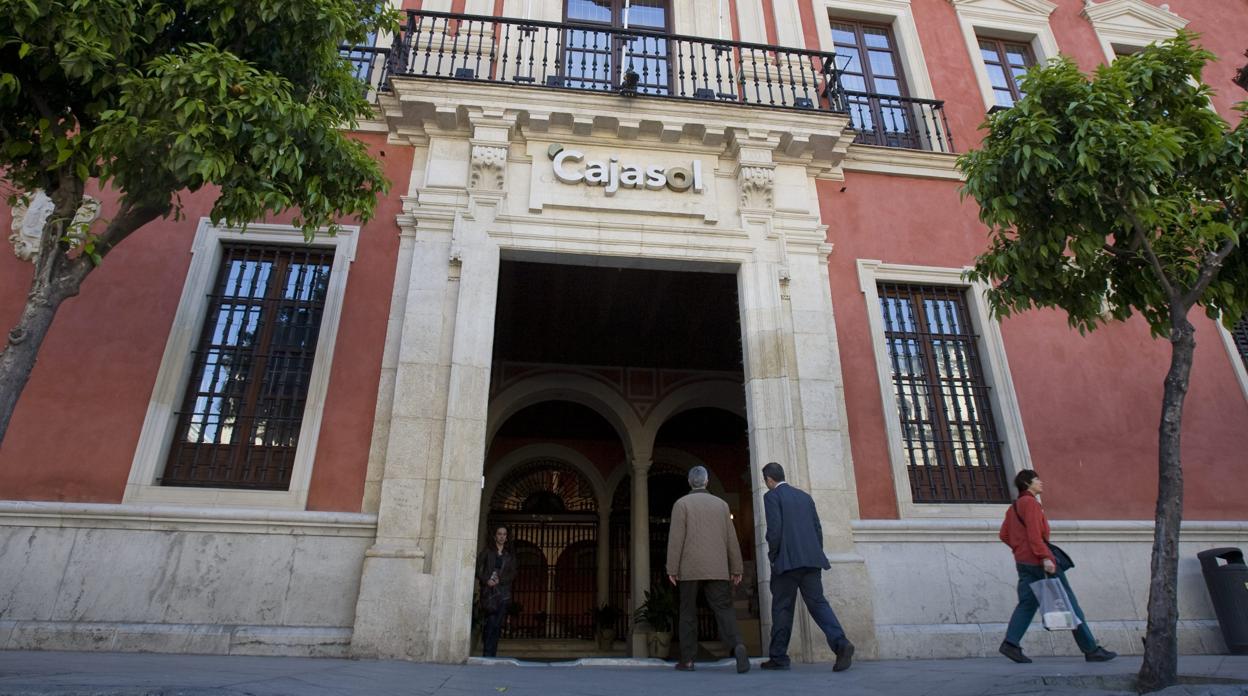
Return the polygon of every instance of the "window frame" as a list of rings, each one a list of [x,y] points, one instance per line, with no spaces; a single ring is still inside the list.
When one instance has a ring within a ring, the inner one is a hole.
[[[926,64],[910,0],[816,0],[816,22],[819,38],[820,50],[831,52],[834,46],[831,27],[832,23],[839,20],[861,22],[887,26],[891,31],[904,80],[909,97],[923,99],[936,99]]]
[[[980,50],[980,56],[987,70],[989,63],[983,56],[984,51],[988,50],[984,44],[991,43],[991,49],[996,55],[996,61],[991,64],[998,65],[1001,69],[1006,81],[1005,87],[1010,93],[1011,104],[1007,105],[1002,104],[996,99],[999,88],[991,84],[991,78],[989,74],[989,83],[993,93],[994,105],[1008,108],[1019,101],[1024,96],[1013,70],[1016,66],[1010,62],[1008,56],[1010,52],[1009,47],[1021,47],[1024,53],[1023,70],[1029,69],[1036,65],[1033,51],[1028,43],[997,38],[991,36],[977,35],[977,45]]]
[[[333,249],[334,255],[289,487],[285,490],[261,490],[232,488],[161,486],[157,481],[163,474],[177,419],[194,363],[191,354],[199,340],[209,308],[209,290],[213,287],[223,258],[223,242],[266,243],[286,246],[303,243],[303,232],[293,226],[257,223],[249,225],[245,231],[213,225],[207,217],[200,220],[190,252],[192,257],[144,419],[122,502],[304,510],[318,442],[349,270],[355,256],[359,227],[344,226],[332,237],[321,230],[310,246]]]
[[[962,275],[966,269],[892,264],[872,259],[857,259],[860,289],[865,300],[883,410],[886,436],[900,518],[950,517],[987,519],[1000,517],[1007,505],[1003,503],[915,503],[910,486],[903,435],[888,352],[878,286],[879,282],[953,286],[965,289],[971,331],[978,336],[978,348],[992,416],[1001,445],[1002,461],[1007,484],[1019,470],[1032,468],[1022,417],[1013,384],[999,324],[991,315],[983,293],[988,287],[981,283],[968,283]]]
[[[900,408],[897,415],[904,433],[919,428],[919,442],[915,444],[913,434],[901,444],[912,486],[920,471],[949,497],[956,497],[960,486],[979,479],[998,496],[994,499],[914,500],[920,504],[982,504],[1007,503],[1011,500],[996,422],[990,404],[991,392],[984,374],[979,338],[970,319],[970,304],[967,299],[968,288],[961,285],[936,285],[879,281],[876,288],[882,303],[894,308],[883,313],[893,318],[885,321],[885,341],[890,360],[890,375],[895,398],[923,402],[908,420]],[[919,358],[920,369],[899,374],[894,368],[911,357]],[[902,304],[909,306],[910,326],[897,322]],[[983,468],[958,464],[959,454],[969,458],[972,454]],[[896,355],[893,348],[899,342],[915,346],[903,356]],[[942,346],[962,346],[953,351],[957,356],[956,365]],[[952,314],[930,310],[941,305],[955,310]],[[980,433],[967,440],[968,430]],[[930,440],[921,432],[930,427]],[[911,489],[912,499],[919,497],[918,491]],[[916,460],[922,460],[923,468],[917,468]],[[907,396],[905,386],[908,382],[911,388]]]
[[[587,48],[568,47],[566,39],[561,38],[562,79],[568,88],[591,92],[611,92],[619,89],[620,72],[619,67],[623,64],[624,42],[597,53],[610,52],[609,75],[607,80],[587,79],[583,77],[573,77],[568,73],[567,55],[573,51],[591,52]],[[611,19],[607,22],[579,19],[570,19],[569,14],[569,4],[571,0],[562,0],[561,5],[561,23],[567,27],[591,31],[598,29],[623,30],[623,12],[625,5],[624,0],[611,0]],[[671,41],[667,40],[665,61],[667,65],[666,76],[666,84],[654,83],[642,83],[639,87],[659,87],[665,90],[665,95],[673,94],[675,83],[671,50]],[[674,0],[663,0],[666,6],[664,12],[665,26],[661,29],[650,27],[642,27],[648,31],[658,31],[669,36],[673,34],[674,18]],[[574,81],[597,83],[607,83],[607,88],[603,89],[569,86]],[[651,56],[650,60],[657,60]]]
[[[1234,373],[1246,400],[1248,400],[1248,363],[1248,357],[1241,353],[1231,332],[1218,321],[1216,323]],[[1248,315],[1241,319],[1240,323],[1248,327]]]
[[[998,0],[951,0],[954,4],[968,52],[979,86],[985,110],[990,111],[998,106],[987,69],[980,52],[979,39],[984,39],[1022,43],[1029,47],[1034,64],[1042,64],[1059,55],[1059,48],[1048,18],[1058,7],[1047,0],[1007,0],[1003,3]]]

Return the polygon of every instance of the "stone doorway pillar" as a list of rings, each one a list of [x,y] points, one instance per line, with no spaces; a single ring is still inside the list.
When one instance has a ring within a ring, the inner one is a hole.
[[[736,139],[741,224],[755,243],[753,257],[741,264],[738,275],[746,400],[748,416],[757,564],[762,629],[765,643],[771,628],[771,599],[761,467],[771,460],[783,464],[790,483],[811,493],[821,517],[824,548],[833,567],[823,575],[825,593],[863,658],[877,654],[871,582],[863,558],[855,552],[851,521],[859,516],[851,459],[827,262],[832,249],[815,205],[805,214],[776,215],[776,180],[795,178],[773,159],[774,136],[750,133]],[[790,649],[792,658],[803,661],[831,659],[832,653],[804,609],[799,609]],[[786,201],[788,209],[804,201],[817,201],[813,179],[807,179],[811,190],[805,195]]]
[[[475,136],[465,143],[460,136],[431,137],[427,177],[464,175],[458,189],[439,181],[405,200],[405,213],[399,220],[404,236],[391,311],[378,412],[383,419],[389,404],[388,430],[382,443],[374,441],[365,505],[377,505],[378,527],[376,542],[366,553],[361,575],[352,642],[353,656],[461,663],[470,653],[471,608],[475,589],[473,569],[477,545],[500,250],[488,234],[506,194],[505,168],[514,116],[474,111],[469,118]],[[463,155],[470,156],[469,171],[463,172]]]

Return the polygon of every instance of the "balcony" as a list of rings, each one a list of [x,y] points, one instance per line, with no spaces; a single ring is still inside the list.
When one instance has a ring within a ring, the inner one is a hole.
[[[943,101],[852,91],[842,91],[852,127],[857,132],[856,143],[860,144],[948,153],[955,152],[952,139],[943,108]]]
[[[541,89],[580,90],[629,98],[706,102],[849,116],[859,144],[952,153],[953,149],[941,101],[844,91],[834,53],[638,30],[428,11],[410,10],[391,48],[343,47],[343,53],[355,67],[356,75],[375,92],[387,92],[394,77],[422,78]]]

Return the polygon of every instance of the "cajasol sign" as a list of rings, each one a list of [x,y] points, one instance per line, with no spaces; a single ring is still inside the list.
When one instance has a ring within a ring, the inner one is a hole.
[[[606,160],[586,160],[583,152],[565,148],[559,144],[552,144],[548,149],[554,175],[561,183],[605,187],[605,195],[612,196],[621,188],[657,190],[667,189],[677,192],[691,191],[700,194],[704,192],[702,162],[694,159],[689,167],[626,163],[617,155],[612,155]]]

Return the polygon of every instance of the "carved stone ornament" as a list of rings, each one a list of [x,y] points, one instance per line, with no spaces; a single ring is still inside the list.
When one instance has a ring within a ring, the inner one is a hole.
[[[11,234],[8,239],[13,245],[15,254],[20,260],[33,262],[37,259],[44,227],[55,208],[55,202],[40,189],[32,193],[20,196],[12,211]],[[100,210],[100,201],[89,196],[85,196],[69,227],[68,235],[76,243],[81,239],[87,226],[98,217]]]
[[[501,191],[504,186],[508,149],[503,146],[474,145],[472,151],[470,182],[470,188],[482,190]]]
[[[774,195],[774,169],[769,167],[749,166],[742,166],[739,173],[740,205],[742,209],[769,209],[773,207]]]

